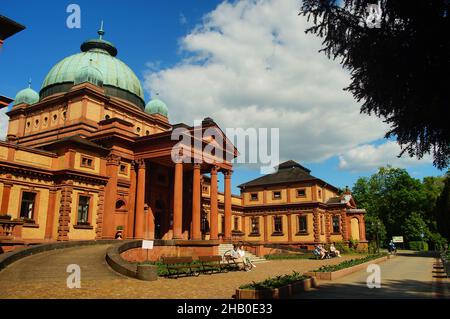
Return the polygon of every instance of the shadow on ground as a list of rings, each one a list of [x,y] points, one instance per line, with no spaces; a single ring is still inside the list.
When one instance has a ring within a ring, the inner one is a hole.
[[[309,299],[391,299],[427,299],[432,298],[432,282],[430,281],[426,282],[413,280],[387,280],[382,283],[380,288],[368,288],[365,282],[358,282],[351,284],[339,284],[335,283],[331,284],[324,284],[317,289],[294,297],[294,298]]]

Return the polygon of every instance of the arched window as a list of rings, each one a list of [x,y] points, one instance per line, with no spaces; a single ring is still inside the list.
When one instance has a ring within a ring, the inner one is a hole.
[[[116,201],[116,210],[124,210],[126,208],[126,204],[125,201],[124,201],[120,199]]]

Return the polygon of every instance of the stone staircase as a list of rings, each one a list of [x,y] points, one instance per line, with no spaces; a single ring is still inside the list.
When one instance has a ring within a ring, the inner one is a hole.
[[[265,258],[256,256],[253,254],[247,251],[246,250],[245,256],[249,258],[251,262],[255,264],[264,262],[268,262],[267,261]],[[225,252],[230,251],[233,249],[233,245],[231,244],[220,244],[219,247],[219,253],[222,257],[223,256]]]

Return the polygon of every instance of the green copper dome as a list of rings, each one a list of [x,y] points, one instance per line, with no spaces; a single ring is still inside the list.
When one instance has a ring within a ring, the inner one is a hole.
[[[39,94],[30,87],[28,87],[18,92],[15,98],[13,106],[23,103],[30,105],[34,104],[38,102],[39,102]]]
[[[151,114],[158,114],[168,117],[168,109],[166,104],[162,101],[158,99],[151,99],[153,100],[149,101],[145,107],[145,112]]]
[[[144,96],[141,84],[134,72],[124,63],[116,58],[117,50],[112,43],[101,39],[104,33],[102,27],[98,32],[101,38],[86,41],[81,46],[81,53],[75,54],[65,58],[56,64],[46,76],[41,88],[40,94],[41,98],[57,93],[69,91],[72,86],[76,81],[76,76],[79,75],[81,80],[81,73],[93,75],[94,71],[88,67],[90,66],[98,70],[101,75],[103,86],[107,95],[118,97],[129,101],[143,109],[144,107]],[[93,76],[98,80],[97,75]]]
[[[89,66],[84,67],[77,71],[75,75],[74,84],[78,84],[86,82],[89,82],[97,86],[103,86],[103,77],[101,72],[96,68],[91,65],[87,65]]]

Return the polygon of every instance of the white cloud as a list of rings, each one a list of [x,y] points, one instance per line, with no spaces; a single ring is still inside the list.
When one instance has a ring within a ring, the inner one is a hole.
[[[400,146],[395,141],[389,141],[378,146],[370,145],[367,144],[356,147],[345,153],[339,156],[339,168],[354,171],[363,171],[372,170],[384,166],[389,165],[396,167],[404,168],[432,163],[432,159],[431,156],[426,156],[420,161],[415,158],[411,158],[406,154],[400,158],[396,157],[400,154],[401,150]]]
[[[201,24],[180,40],[180,47],[187,57],[174,67],[160,70],[148,69],[146,73],[145,88],[151,92],[158,92],[161,99],[165,100],[169,108],[169,116],[172,123],[183,122],[191,125],[194,120],[210,116],[223,128],[234,127],[280,127],[280,160],[292,159],[304,162],[317,162],[349,151],[360,145],[382,138],[387,128],[379,119],[360,114],[358,105],[350,94],[341,90],[350,83],[349,74],[342,69],[337,61],[331,61],[322,53],[317,53],[321,46],[321,39],[303,32],[307,26],[306,18],[298,15],[301,2],[294,0],[273,1],[269,0],[255,1],[248,0],[232,3],[224,2],[206,16]]]
[[[6,138],[8,128],[8,124],[9,118],[5,113],[8,111],[8,107],[4,107],[4,108],[0,110],[0,140],[5,140]]]

